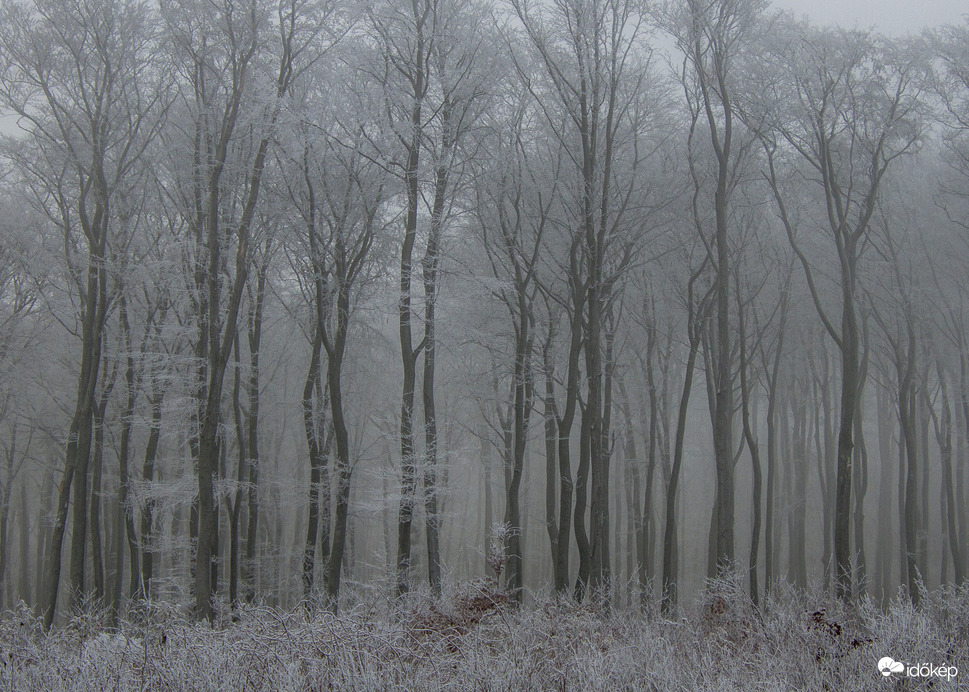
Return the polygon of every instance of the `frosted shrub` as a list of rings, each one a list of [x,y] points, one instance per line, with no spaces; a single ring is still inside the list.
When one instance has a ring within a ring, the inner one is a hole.
[[[963,668],[953,679],[909,679],[907,689],[969,690],[969,591],[949,588],[928,594],[920,611],[898,598],[884,613],[866,599],[849,611],[820,593],[803,594],[779,585],[761,610],[753,607],[737,579],[716,582],[680,619],[669,620],[614,606],[607,614],[569,600],[531,593],[522,608],[514,608],[492,579],[462,586],[441,603],[428,599],[407,612],[385,599],[358,599],[335,615],[250,606],[217,627],[188,621],[175,610],[154,604],[132,610],[109,630],[100,614],[88,611],[47,635],[26,606],[4,614],[0,622],[0,689],[46,691],[105,689],[189,690],[311,690],[334,689],[398,690],[619,689],[650,690],[866,690],[885,684],[875,665],[885,656],[909,665],[920,663]]]

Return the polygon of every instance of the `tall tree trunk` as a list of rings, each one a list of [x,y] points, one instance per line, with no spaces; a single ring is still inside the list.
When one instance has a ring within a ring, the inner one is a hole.
[[[774,547],[775,527],[775,496],[777,465],[777,416],[778,384],[785,337],[789,295],[789,281],[785,286],[779,307],[780,320],[773,361],[767,374],[768,382],[768,400],[766,416],[767,434],[767,476],[765,522],[765,599],[769,594],[778,577],[777,570],[779,556]],[[765,356],[765,368],[767,367]]]
[[[33,586],[30,555],[31,542],[30,537],[30,511],[31,505],[28,500],[28,492],[26,483],[21,482],[20,487],[19,543],[20,553],[20,565],[19,584],[20,598],[27,604],[33,603],[40,589],[35,590]],[[38,559],[34,566],[35,570],[40,568],[41,563]],[[38,540],[36,545],[41,546],[43,541]],[[34,532],[40,534],[39,530]]]
[[[655,571],[652,552],[648,537],[652,529],[653,519],[653,480],[655,475],[658,435],[659,402],[655,378],[654,363],[656,344],[656,327],[651,324],[647,331],[647,337],[645,369],[649,408],[647,447],[647,462],[644,497],[640,518],[640,543],[643,549],[641,586],[645,589],[646,584],[653,579]],[[627,420],[627,425],[631,425],[631,420]],[[631,429],[628,434],[632,434]]]
[[[587,407],[593,413],[590,422],[590,468],[592,480],[592,488],[590,508],[591,532],[590,556],[591,560],[590,587],[599,607],[609,608],[611,595],[611,556],[609,551],[610,523],[609,498],[611,410],[614,367],[613,358],[615,323],[611,308],[612,286],[608,282],[590,293],[590,297],[595,300],[598,317],[594,320],[590,319],[590,330],[595,323],[602,332],[602,338],[597,334],[594,340],[595,346],[600,352],[593,358],[587,358],[587,366],[600,374],[589,380],[589,400]],[[599,391],[593,395],[592,386],[598,387]],[[588,352],[594,347],[587,344]],[[590,313],[593,304],[590,299]]]
[[[556,576],[555,589],[558,594],[568,593],[570,545],[570,537],[572,524],[573,494],[575,490],[571,466],[571,433],[578,404],[579,374],[579,357],[582,346],[582,315],[585,293],[578,286],[573,289],[570,319],[570,343],[565,388],[565,405],[558,421],[559,511],[558,559],[555,572]],[[578,253],[578,249],[574,241],[569,255],[575,257]]]
[[[833,539],[833,531],[835,488],[835,475],[832,465],[834,458],[833,450],[829,449],[833,419],[829,382],[831,374],[829,364],[826,345],[822,341],[819,345],[821,364],[819,369],[811,357],[812,373],[811,388],[815,413],[813,417],[814,445],[817,468],[818,481],[822,496],[822,546],[823,588],[825,593],[830,593],[834,578]]]
[[[789,570],[794,583],[801,590],[807,590],[805,525],[808,454],[808,414],[803,399],[792,397],[790,401],[793,420],[792,450],[790,479],[791,479],[789,502]]]
[[[327,468],[327,452],[328,444],[326,423],[320,420],[326,402],[314,402],[314,393],[319,387],[319,379],[321,375],[322,327],[318,322],[312,344],[310,362],[302,394],[302,411],[305,437],[308,449],[310,465],[310,487],[308,520],[303,552],[302,573],[303,599],[308,603],[312,594],[316,564],[316,553],[321,511],[325,511],[327,515],[325,523],[327,531],[325,546],[329,547],[329,532],[330,492]],[[324,558],[324,570],[329,555]],[[324,485],[324,475],[327,479]]]
[[[701,50],[701,37],[696,35],[692,59],[698,70],[704,108],[717,161],[716,187],[713,200],[715,223],[713,244],[715,256],[715,271],[714,286],[716,322],[715,349],[711,356],[714,367],[711,374],[715,379],[712,428],[716,475],[716,568],[719,576],[724,576],[734,567],[735,553],[734,522],[734,480],[733,435],[734,392],[730,316],[731,252],[728,235],[730,193],[735,164],[732,159],[733,115],[731,97],[726,88],[727,61],[719,57],[712,59],[713,65],[707,65],[708,57]]]
[[[17,453],[17,424],[15,420],[12,426],[10,445],[5,447],[5,475],[4,482],[0,488],[0,609],[5,609],[9,591],[7,574],[8,570],[9,540],[8,542],[9,512],[14,480],[14,459]],[[21,523],[26,520],[26,514],[20,519]]]
[[[859,370],[856,419],[856,444],[854,452],[855,471],[854,476],[855,487],[854,502],[854,525],[857,583],[858,596],[865,596],[868,587],[867,560],[865,545],[865,523],[864,518],[865,502],[869,481],[868,451],[864,433],[864,414],[863,410],[864,392],[868,374],[869,354],[868,321],[863,318],[863,348]]]
[[[44,480],[41,490],[42,505],[37,514],[36,524],[40,529],[44,522],[44,517],[51,516],[56,510],[59,497],[59,486],[55,486],[54,477],[52,473]],[[39,571],[48,565],[51,559],[51,553],[54,540],[54,531],[39,531],[42,540],[36,541],[35,565]],[[48,585],[48,573],[42,573],[41,578],[35,585],[36,592],[35,601],[38,609],[45,609],[46,590]]]
[[[337,344],[334,349],[328,348],[328,362],[327,373],[331,415],[336,452],[335,466],[336,470],[336,503],[334,517],[332,546],[327,567],[327,597],[331,610],[336,611],[342,572],[344,567],[344,553],[346,544],[351,475],[351,469],[349,455],[349,442],[343,407],[341,376],[342,372],[343,349],[345,342],[345,325],[341,335],[336,336]],[[338,306],[338,313],[345,315],[349,308],[349,304]]]
[[[205,172],[204,197],[199,200],[202,213],[200,236],[204,234],[204,265],[200,267],[203,279],[198,288],[204,289],[204,299],[200,305],[200,330],[198,352],[204,358],[199,385],[199,430],[195,456],[198,471],[199,523],[195,577],[195,610],[198,617],[212,620],[215,614],[212,601],[217,589],[218,529],[218,510],[214,490],[218,475],[219,444],[218,439],[225,372],[231,353],[244,291],[247,284],[250,260],[249,244],[266,162],[283,99],[298,71],[294,69],[296,58],[304,52],[295,45],[294,28],[299,22],[294,9],[287,26],[280,31],[281,49],[274,93],[275,100],[264,123],[265,133],[255,146],[255,152],[247,171],[248,183],[241,205],[241,212],[233,234],[237,239],[234,275],[228,285],[227,305],[222,308],[223,258],[223,233],[219,226],[224,214],[221,178],[246,87],[246,76],[256,51],[257,27],[252,26],[250,46],[238,46],[239,52],[233,54],[235,79],[225,105],[218,135],[211,152],[206,152],[207,168]]]
[[[919,488],[920,496],[919,509],[918,562],[923,581],[927,589],[930,582],[929,556],[930,506],[930,497],[929,490],[931,481],[930,472],[931,466],[929,462],[929,435],[930,417],[928,411],[929,404],[926,398],[917,396],[914,410],[917,411],[918,429],[916,438],[919,446],[919,457],[922,461]],[[924,359],[926,368],[919,376],[919,384],[916,389],[924,391],[928,384],[928,359]]]
[[[428,76],[426,72],[428,46],[425,34],[425,23],[431,10],[427,7],[422,8],[415,2],[413,6],[415,32],[412,82],[413,90],[409,95],[412,100],[410,123],[413,133],[408,144],[405,171],[406,205],[404,235],[401,249],[398,318],[402,366],[402,386],[400,418],[401,478],[401,496],[398,515],[396,594],[399,598],[408,592],[410,583],[412,527],[417,477],[413,426],[416,380],[416,363],[419,353],[413,344],[412,324],[413,312],[411,305],[412,291],[413,252],[417,234],[418,210],[420,202],[419,183],[423,120],[423,104],[427,89]]]
[[[112,627],[116,626],[118,614],[120,613],[123,596],[124,565],[127,546],[125,532],[125,507],[115,500],[113,508],[113,527],[110,551],[112,558],[112,570],[113,578],[109,585],[109,623]],[[136,597],[139,583],[135,583],[135,590],[129,594],[132,599]],[[139,557],[136,551],[135,556],[135,565]],[[128,556],[130,561],[130,551]]]
[[[246,425],[247,439],[247,464],[248,478],[240,477],[240,482],[246,482],[247,519],[245,555],[242,561],[241,576],[243,583],[243,598],[250,603],[255,599],[255,550],[259,521],[259,467],[261,459],[259,439],[260,401],[260,354],[269,264],[273,255],[270,236],[266,241],[257,277],[254,306],[251,313],[248,331],[249,351],[249,376],[246,383],[248,406]],[[236,501],[241,504],[241,496]]]
[[[92,457],[90,515],[90,524],[92,559],[93,597],[98,604],[103,606],[106,592],[105,585],[104,562],[101,523],[101,495],[104,441],[104,419],[110,395],[115,380],[116,368],[110,380],[105,386],[95,408],[94,422],[94,447]]]
[[[482,444],[481,449],[481,456],[483,468],[482,482],[484,493],[484,510],[483,514],[484,520],[483,543],[484,547],[485,567],[488,567],[487,553],[494,522],[493,511],[492,466],[490,458],[490,446],[487,440],[486,428],[483,428],[481,435]]]
[[[92,442],[93,411],[101,361],[102,333],[106,304],[105,279],[102,268],[103,255],[96,247],[90,247],[86,289],[82,314],[82,350],[76,402],[69,430],[64,471],[59,488],[44,590],[43,607],[44,628],[49,630],[53,622],[60,579],[62,542],[66,529],[68,509],[74,476],[79,477],[74,489],[73,525],[69,568],[70,600],[71,608],[76,605],[84,589],[84,563],[87,521],[87,474]]]
[[[441,112],[442,140],[440,144],[442,159],[435,171],[434,200],[432,204],[430,230],[424,256],[421,262],[424,294],[424,317],[422,403],[424,415],[425,444],[423,470],[426,539],[428,559],[428,578],[432,594],[437,598],[441,596],[440,515],[438,505],[437,475],[438,453],[438,435],[435,398],[436,336],[436,315],[435,308],[438,290],[438,273],[440,262],[440,245],[448,190],[450,159],[454,144],[452,139],[450,102],[446,97]]]
[[[544,408],[544,436],[546,469],[545,522],[550,544],[551,560],[554,581],[558,562],[558,528],[556,518],[556,469],[557,463],[556,446],[557,436],[556,419],[557,415],[555,407],[554,394],[554,372],[550,354],[551,346],[551,330],[543,348],[544,380],[545,386],[543,402]]]
[[[955,503],[957,519],[959,544],[963,546],[969,546],[969,512],[966,505],[967,501],[966,473],[969,466],[969,415],[969,370],[969,358],[964,347],[960,359],[960,367],[959,398],[958,405],[961,415],[956,414],[956,418],[961,424],[962,435],[957,436],[959,453],[957,459]],[[963,554],[963,571],[969,578],[969,554]]]
[[[837,569],[836,594],[843,602],[852,598],[852,559],[850,535],[852,475],[852,458],[855,441],[854,427],[856,414],[859,409],[858,389],[859,385],[859,338],[854,301],[855,288],[854,284],[855,268],[852,264],[848,279],[843,281],[843,305],[841,335],[842,373],[841,414],[837,454],[834,536],[834,550]],[[853,244],[843,255],[848,258],[854,258],[858,255]]]
[[[515,363],[513,370],[512,434],[513,438],[510,474],[506,489],[506,504],[504,521],[509,527],[505,548],[507,567],[505,582],[506,588],[518,604],[523,599],[523,583],[522,524],[519,497],[522,479],[532,396],[531,352],[532,347],[530,307],[525,294],[518,290],[518,322],[516,326]]]
[[[914,381],[916,341],[914,331],[909,323],[907,353],[903,356],[900,349],[896,349],[896,360],[899,377],[898,395],[900,428],[905,454],[905,470],[903,494],[903,550],[905,566],[906,583],[909,597],[915,606],[920,605],[921,593],[921,574],[918,564],[918,532],[919,528],[918,495],[918,448],[915,416],[916,396]]]
[[[151,584],[154,574],[153,556],[154,552],[154,513],[155,501],[150,492],[144,504],[141,516],[141,569],[140,594],[142,598],[151,600],[152,595]],[[148,441],[146,447],[142,469],[142,481],[150,485],[154,480],[156,462],[161,430],[162,404],[166,390],[159,382],[153,384],[152,394],[148,401],[151,412],[151,420]]]
[[[689,400],[692,390],[695,365],[700,343],[700,327],[694,323],[692,286],[695,279],[701,273],[697,272],[691,278],[688,299],[691,313],[688,318],[689,342],[689,352],[685,368],[684,382],[679,404],[676,432],[669,485],[667,489],[663,557],[663,595],[661,609],[663,614],[669,616],[676,610],[678,599],[678,562],[675,548],[677,524],[676,519],[676,496],[682,463],[684,440],[685,438]]]
[[[647,500],[641,506],[639,499],[642,489],[635,443],[635,434],[631,408],[627,391],[621,376],[617,381],[621,399],[621,407],[624,429],[623,442],[624,479],[627,496],[627,531],[629,539],[627,545],[627,561],[630,566],[626,579],[636,578],[641,609],[648,605],[649,589],[655,567],[651,564],[652,560],[652,552],[647,544],[646,537],[644,510],[652,511],[651,492],[645,496]]]
[[[239,351],[239,335],[235,334],[235,357],[232,392],[232,406],[237,452],[236,487],[235,492],[225,497],[229,527],[229,554],[228,577],[230,607],[234,614],[238,607],[239,540],[240,509],[242,502],[242,485],[245,479],[247,460],[247,447],[240,398],[242,368]]]
[[[581,419],[579,453],[579,465],[576,473],[575,490],[575,504],[573,518],[576,542],[579,556],[579,563],[576,581],[574,588],[574,598],[581,602],[585,595],[592,569],[592,561],[590,540],[586,526],[587,503],[591,450],[591,413],[587,405],[581,410]]]
[[[126,294],[123,289],[119,293],[119,320],[122,330],[122,342],[126,353],[124,377],[125,389],[125,400],[121,423],[122,425],[118,455],[119,476],[118,501],[124,516],[123,525],[126,533],[129,562],[129,597],[135,597],[138,593],[140,585],[138,540],[134,523],[134,506],[130,499],[130,478],[129,465],[132,424],[140,381],[136,374],[136,365],[128,315]],[[145,354],[147,338],[146,333],[146,341],[142,346],[141,353]],[[147,599],[147,591],[143,594]]]
[[[747,333],[745,327],[744,305],[741,296],[739,275],[735,278],[738,304],[739,358],[739,369],[741,390],[743,435],[751,458],[753,482],[752,494],[753,512],[751,531],[751,543],[748,569],[750,596],[754,605],[759,607],[760,597],[758,578],[758,556],[761,527],[762,476],[758,443],[751,426],[751,391],[748,379]]]
[[[947,378],[941,362],[937,362],[937,367],[941,393],[941,415],[936,417],[934,409],[929,408],[935,420],[936,436],[940,450],[942,473],[942,492],[945,508],[942,518],[945,536],[948,540],[948,547],[951,554],[955,583],[960,586],[965,578],[962,547],[959,542],[955,506],[955,498],[952,468],[953,463],[952,434],[952,417]],[[944,554],[946,546],[942,546]]]
[[[887,606],[894,590],[891,583],[892,557],[895,552],[892,542],[891,514],[892,496],[892,467],[894,463],[892,446],[895,415],[887,386],[879,386],[876,392],[876,406],[878,426],[879,474],[878,507],[877,518],[878,524],[877,559],[878,589],[878,598],[883,607]]]
[[[342,374],[351,314],[351,290],[371,246],[375,231],[373,223],[380,202],[379,199],[369,211],[361,236],[348,241],[346,230],[340,223],[334,231],[333,244],[332,290],[334,302],[332,316],[334,323],[331,329],[326,319],[320,322],[322,340],[327,358],[327,378],[332,426],[336,452],[335,465],[337,484],[331,555],[327,567],[327,596],[329,608],[336,613],[342,574],[346,570],[352,569],[353,537],[352,527],[348,528],[349,510],[352,471],[349,438],[343,398]]]

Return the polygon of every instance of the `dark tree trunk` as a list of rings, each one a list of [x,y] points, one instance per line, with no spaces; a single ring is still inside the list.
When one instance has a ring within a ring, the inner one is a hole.
[[[753,512],[751,532],[751,543],[748,569],[750,596],[754,605],[759,607],[760,595],[758,579],[758,556],[761,527],[762,473],[760,459],[759,446],[751,426],[751,390],[748,378],[749,370],[747,347],[747,333],[745,327],[745,309],[740,296],[740,280],[738,275],[736,281],[738,308],[739,369],[741,390],[743,435],[751,458],[753,482],[752,494]]]
[[[805,533],[806,497],[808,454],[808,415],[803,398],[796,395],[790,401],[793,420],[792,451],[791,460],[789,507],[789,571],[795,585],[802,590],[807,590],[806,550]]]
[[[581,316],[586,295],[577,285],[573,290],[570,320],[570,342],[565,391],[565,405],[561,416],[558,420],[558,448],[559,486],[558,557],[555,573],[556,578],[555,587],[557,593],[563,594],[568,593],[570,545],[572,518],[574,485],[571,466],[571,433],[578,404],[579,372],[579,357],[582,345],[582,321]],[[578,252],[578,247],[573,243],[570,254],[574,258]]]
[[[20,510],[19,523],[20,573],[19,577],[20,597],[27,604],[33,603],[39,590],[33,588],[30,554],[30,510],[31,506],[28,501],[28,492],[26,483],[21,483],[20,494]],[[42,563],[38,559],[33,568],[38,569]],[[37,540],[37,545],[42,547],[43,541]]]
[[[139,566],[139,556],[138,539],[134,523],[134,505],[130,500],[130,474],[129,467],[132,423],[140,382],[137,372],[127,308],[127,299],[123,288],[119,296],[119,319],[122,330],[122,342],[126,352],[124,377],[125,389],[125,403],[121,422],[122,426],[118,454],[119,475],[118,502],[123,513],[123,524],[126,536],[129,561],[129,597],[134,597],[138,594],[141,581]],[[141,348],[141,355],[146,353],[148,332]],[[143,594],[147,599],[147,591]]]
[[[152,595],[151,588],[151,583],[154,573],[153,555],[154,551],[154,511],[155,501],[149,492],[144,505],[141,516],[141,571],[140,592],[141,598],[150,599]],[[142,468],[142,481],[151,484],[154,480],[154,472],[161,432],[162,404],[166,389],[156,382],[153,386],[153,393],[149,400],[149,404],[151,411],[151,419],[149,435]]]
[[[691,277],[688,294],[688,304],[690,313],[688,317],[689,345],[689,352],[685,368],[684,382],[679,404],[675,439],[669,486],[667,487],[663,551],[663,594],[661,608],[663,615],[670,616],[676,610],[678,599],[678,561],[675,547],[677,526],[676,517],[676,496],[681,468],[689,402],[692,389],[695,365],[700,344],[701,330],[699,323],[703,318],[702,302],[698,311],[701,315],[694,315],[693,302],[693,284],[702,272],[702,268]]]
[[[240,482],[246,482],[247,520],[245,553],[241,569],[243,597],[247,602],[253,602],[255,597],[255,550],[259,521],[259,468],[261,457],[259,437],[260,403],[260,351],[269,264],[274,254],[271,249],[272,238],[268,238],[265,245],[264,252],[257,279],[255,302],[251,315],[248,337],[249,345],[249,376],[247,380],[247,392],[248,408],[246,421],[247,443],[247,464],[248,478],[244,478],[240,472]],[[237,497],[237,503],[241,503],[242,497]]]
[[[969,513],[966,506],[967,498],[966,473],[969,466],[969,443],[966,438],[969,434],[969,371],[969,358],[964,347],[960,361],[960,378],[958,407],[962,415],[956,414],[957,420],[961,422],[962,435],[958,436],[959,444],[959,453],[957,459],[955,503],[958,529],[958,538],[960,546],[967,546],[967,553],[969,553]],[[963,571],[965,575],[969,571],[969,554],[963,555]]]
[[[239,526],[242,495],[242,485],[245,477],[247,458],[247,448],[240,401],[241,379],[241,364],[239,352],[239,338],[237,333],[235,337],[235,357],[232,396],[233,419],[236,437],[237,458],[236,489],[232,495],[225,498],[229,527],[229,563],[228,568],[229,602],[234,614],[238,606],[239,540]]]
[[[908,328],[908,349],[905,356],[896,348],[896,360],[899,377],[899,418],[905,456],[904,496],[903,507],[903,537],[906,583],[909,597],[915,606],[920,605],[921,593],[921,574],[918,564],[918,533],[919,529],[918,494],[918,448],[915,416],[916,412],[916,395],[914,382],[916,341],[914,330]]]
[[[556,419],[557,415],[554,398],[554,373],[550,355],[551,343],[551,330],[543,349],[544,378],[545,386],[543,403],[544,407],[544,434],[546,471],[545,520],[550,546],[553,580],[557,581],[557,574],[556,567],[558,563],[558,528],[556,518],[556,469],[557,463],[556,446],[557,436]]]
[[[893,593],[891,578],[893,556],[895,552],[892,541],[891,515],[892,495],[892,468],[897,458],[893,453],[894,424],[895,416],[887,386],[879,386],[876,392],[876,408],[878,419],[878,439],[879,461],[878,520],[877,563],[878,585],[878,598],[883,607],[887,605]]]
[[[592,569],[591,549],[589,537],[586,525],[588,486],[591,450],[591,425],[589,408],[587,404],[581,411],[581,420],[579,454],[579,465],[576,473],[575,492],[575,504],[573,518],[576,542],[579,556],[579,563],[577,576],[573,594],[575,599],[581,602],[585,595]]]
[[[116,370],[112,373],[110,381],[105,385],[95,409],[94,423],[94,446],[92,458],[92,467],[90,511],[90,530],[91,534],[93,594],[96,603],[103,605],[106,596],[103,548],[101,498],[104,440],[104,418],[115,378]]]
[[[0,488],[0,609],[4,609],[9,598],[7,593],[13,590],[8,588],[8,580],[7,576],[8,568],[9,543],[8,539],[9,515],[14,479],[14,459],[17,453],[17,444],[16,440],[17,430],[16,422],[14,422],[9,446],[5,447],[5,474],[4,483]],[[26,522],[26,513],[20,520],[21,525]],[[23,530],[21,530],[21,544],[23,540]],[[23,551],[23,544],[20,549]]]
[[[868,589],[867,560],[865,548],[865,531],[864,510],[869,481],[868,466],[868,452],[864,432],[864,414],[863,409],[864,389],[867,382],[869,358],[869,334],[867,318],[863,318],[863,347],[859,370],[856,419],[856,444],[854,456],[855,471],[854,476],[855,487],[854,504],[855,539],[854,548],[857,558],[856,569],[858,594],[863,597]]]
[[[649,408],[647,447],[647,462],[644,497],[641,513],[637,512],[640,518],[639,542],[642,547],[642,575],[640,579],[643,596],[645,596],[645,587],[654,577],[653,555],[648,537],[653,528],[653,508],[652,504],[653,494],[653,481],[655,474],[658,437],[659,402],[655,376],[654,362],[656,347],[656,325],[650,325],[647,331],[647,336],[645,369]],[[627,426],[631,424],[631,420],[627,420]],[[631,429],[628,434],[632,434]]]
[[[512,429],[512,444],[508,482],[506,486],[506,504],[504,520],[509,529],[505,547],[507,566],[505,581],[506,589],[519,604],[522,600],[524,580],[523,576],[522,525],[519,496],[522,479],[531,406],[532,390],[531,353],[532,349],[531,322],[531,311],[526,294],[520,289],[518,293],[515,350],[515,363],[513,371]]]
[[[788,280],[785,285],[779,306],[780,318],[776,344],[772,363],[767,373],[768,387],[768,399],[766,416],[767,434],[767,476],[765,522],[765,597],[769,596],[770,592],[778,577],[777,570],[779,556],[775,548],[775,490],[777,486],[777,418],[778,384],[786,331],[790,282],[788,273]],[[765,370],[768,368],[766,355],[762,354]]]
[[[247,171],[247,186],[233,235],[237,238],[234,275],[228,283],[228,300],[223,312],[222,300],[224,233],[219,227],[224,215],[221,180],[246,88],[246,78],[256,49],[257,27],[251,27],[249,46],[232,46],[239,52],[233,54],[235,79],[222,111],[223,115],[216,138],[204,156],[207,164],[199,205],[201,217],[198,232],[203,245],[197,273],[201,279],[197,286],[205,294],[199,305],[199,340],[196,350],[201,360],[198,402],[199,412],[199,431],[194,455],[197,463],[199,498],[199,524],[194,581],[196,616],[212,621],[214,617],[213,599],[217,590],[218,544],[218,510],[214,490],[218,477],[219,443],[218,438],[225,373],[237,331],[237,321],[248,277],[250,258],[249,243],[267,157],[283,99],[297,72],[293,63],[302,51],[296,50],[293,29],[297,19],[294,11],[288,28],[280,31],[281,55],[274,87],[275,101],[264,124],[266,134],[256,143],[254,155]]]
[[[82,352],[76,403],[69,432],[64,473],[61,480],[46,574],[45,596],[43,602],[45,629],[50,629],[53,622],[60,578],[61,549],[66,528],[69,501],[75,474],[72,536],[69,568],[70,602],[72,608],[76,605],[84,590],[84,570],[87,521],[88,463],[91,451],[96,387],[100,372],[103,323],[106,310],[105,278],[101,266],[103,256],[93,246],[90,251],[86,291],[82,316]]]
[[[919,490],[920,494],[919,511],[918,562],[923,581],[927,588],[929,582],[929,545],[928,536],[930,528],[930,496],[929,491],[931,480],[931,469],[929,451],[929,438],[930,416],[928,412],[929,404],[925,396],[916,396],[915,410],[918,416],[918,431],[916,437],[919,447],[919,459],[922,459]],[[919,383],[915,389],[922,391],[928,386],[928,359],[924,359],[926,369],[919,375]]]
[[[349,454],[349,442],[343,407],[341,377],[343,354],[346,332],[346,324],[337,328],[339,333],[335,338],[335,347],[327,347],[328,355],[327,377],[330,394],[330,408],[336,452],[335,466],[336,470],[336,502],[333,526],[332,546],[327,566],[327,595],[330,608],[335,612],[337,607],[341,577],[344,565],[344,554],[346,545],[351,473]],[[338,312],[345,315],[348,311],[349,305],[347,300],[347,304],[338,306]]]
[[[421,8],[414,2],[414,37],[413,59],[411,120],[412,136],[408,144],[405,172],[406,205],[404,235],[401,248],[398,314],[402,367],[402,388],[400,418],[401,478],[401,495],[398,517],[396,594],[399,598],[409,592],[413,512],[417,479],[413,424],[416,382],[416,363],[419,353],[413,344],[412,324],[413,312],[411,305],[412,293],[413,252],[417,233],[418,209],[420,202],[419,182],[423,119],[423,102],[427,91],[426,56],[428,50],[425,24],[431,11],[429,7]]]
[[[635,576],[637,582],[640,605],[642,609],[648,605],[649,589],[655,569],[652,563],[652,553],[651,546],[647,545],[644,510],[652,512],[652,496],[651,491],[645,495],[646,500],[641,506],[639,499],[642,489],[635,443],[635,434],[631,408],[627,391],[622,378],[618,378],[617,383],[620,393],[624,427],[623,444],[624,479],[627,498],[627,521],[628,525],[627,560],[629,567],[626,579],[630,580]],[[652,437],[652,428],[648,434]]]
[[[937,365],[941,394],[941,414],[936,416],[934,409],[930,408],[935,424],[936,437],[940,450],[942,473],[942,497],[944,504],[942,523],[953,565],[955,584],[960,586],[965,578],[962,548],[959,542],[956,517],[954,484],[952,468],[953,464],[952,431],[952,416],[947,377],[940,361]],[[944,554],[946,546],[942,546]]]
[[[454,143],[452,139],[450,103],[446,97],[441,113],[442,140],[441,145],[443,163],[437,167],[435,174],[434,197],[432,204],[430,230],[422,265],[424,296],[424,318],[422,400],[425,438],[423,473],[425,516],[425,528],[428,562],[428,577],[432,595],[440,598],[441,590],[440,518],[438,503],[437,475],[438,453],[438,435],[435,398],[436,334],[436,317],[435,308],[438,290],[438,273],[440,262],[440,247],[449,177],[449,161]]]
[[[302,398],[302,411],[305,437],[308,449],[310,465],[309,511],[303,552],[302,571],[303,599],[308,603],[312,595],[316,563],[316,553],[321,511],[326,512],[326,536],[323,543],[327,549],[327,555],[322,556],[325,570],[328,561],[329,535],[330,491],[327,469],[327,456],[328,441],[326,433],[327,425],[321,419],[325,401],[314,404],[314,393],[319,387],[319,379],[321,375],[322,327],[318,322],[312,344],[310,365],[304,383]]]
[[[816,365],[813,354],[811,358],[812,379],[810,383],[815,413],[813,417],[814,444],[818,481],[822,497],[822,566],[823,570],[822,587],[825,593],[830,593],[834,577],[833,544],[833,532],[835,485],[835,474],[832,466],[835,456],[829,444],[832,439],[832,409],[829,382],[831,374],[826,346],[823,342],[818,345],[820,353],[820,366]]]

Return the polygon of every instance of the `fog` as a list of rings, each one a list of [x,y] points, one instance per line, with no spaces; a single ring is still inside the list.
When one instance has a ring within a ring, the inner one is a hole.
[[[3,3],[0,24],[0,104],[6,134],[0,149],[0,608],[32,614],[39,631],[70,631],[79,613],[97,613],[109,630],[148,604],[163,605],[186,621],[229,622],[263,606],[278,614],[344,612],[352,628],[365,604],[461,603],[468,589],[484,588],[492,606],[529,614],[552,602],[674,620],[722,593],[765,617],[780,600],[865,614],[871,632],[885,612],[945,601],[966,581],[969,366],[966,277],[969,266],[969,29],[955,4],[914,5],[687,0],[651,5],[628,1],[343,3],[339,0],[229,3],[34,0]],[[807,631],[828,631],[824,614]]]

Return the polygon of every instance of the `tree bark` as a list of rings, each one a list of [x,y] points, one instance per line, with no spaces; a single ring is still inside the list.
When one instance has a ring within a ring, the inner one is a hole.
[[[662,613],[667,616],[672,615],[678,604],[678,562],[675,550],[677,524],[676,519],[676,496],[680,472],[681,471],[689,401],[692,390],[694,371],[701,339],[701,329],[699,323],[703,319],[705,311],[704,307],[705,299],[701,300],[695,315],[693,300],[693,284],[705,268],[702,264],[700,268],[691,278],[688,290],[688,317],[689,351],[685,368],[684,381],[679,403],[676,432],[669,485],[667,489],[663,552],[663,594],[661,606]]]
[[[425,2],[422,8],[416,1],[413,5],[414,25],[412,71],[409,78],[412,89],[408,96],[411,100],[411,139],[406,145],[405,180],[406,202],[404,235],[401,249],[398,318],[402,366],[402,387],[400,417],[401,479],[401,496],[398,515],[396,594],[398,598],[406,594],[410,587],[412,527],[417,477],[413,424],[416,382],[416,366],[419,350],[414,347],[412,329],[413,310],[411,306],[413,252],[417,234],[418,210],[420,202],[419,181],[422,144],[423,106],[428,86],[428,76],[426,72],[429,39],[425,34],[426,24],[433,12],[431,4]]]
[[[755,438],[751,425],[751,390],[748,378],[748,370],[747,333],[745,327],[744,305],[740,297],[740,283],[739,275],[736,279],[738,310],[739,369],[741,389],[743,433],[751,459],[753,483],[752,492],[753,513],[751,531],[751,543],[748,570],[750,597],[755,607],[760,605],[760,593],[758,579],[758,561],[761,526],[762,474],[758,441]]]
[[[141,516],[141,566],[140,597],[150,600],[152,596],[151,584],[154,574],[154,513],[155,501],[150,492],[145,501]],[[152,395],[149,399],[151,414],[150,430],[142,467],[142,479],[144,483],[150,484],[154,481],[157,453],[160,440],[162,413],[162,404],[166,388],[156,381],[153,385]]]
[[[955,505],[954,479],[953,478],[952,417],[947,376],[940,360],[937,364],[941,395],[941,413],[937,416],[934,409],[930,408],[935,424],[936,439],[939,445],[942,470],[942,492],[944,500],[944,511],[942,517],[944,532],[952,559],[955,584],[960,586],[965,578],[962,548],[959,542]],[[946,546],[942,546],[945,553]]]
[[[311,349],[311,358],[302,394],[302,410],[304,431],[310,462],[310,487],[308,520],[303,552],[302,571],[303,599],[308,603],[312,595],[316,565],[316,553],[321,511],[325,513],[325,537],[322,542],[326,553],[321,556],[325,571],[329,560],[330,506],[330,488],[327,468],[329,444],[328,425],[320,419],[326,406],[325,399],[314,404],[314,392],[318,389],[321,374],[322,330],[321,323],[317,323]]]

